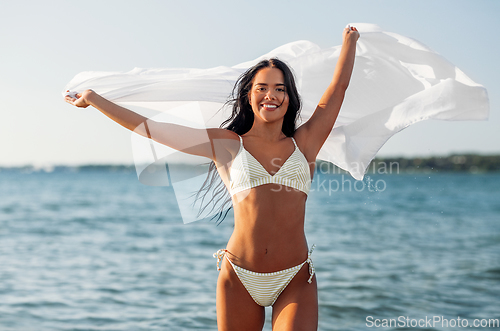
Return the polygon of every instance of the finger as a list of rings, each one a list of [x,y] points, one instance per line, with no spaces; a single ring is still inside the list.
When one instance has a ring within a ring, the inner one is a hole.
[[[65,95],[75,99],[76,97],[77,99],[77,92],[73,91],[71,91],[67,90],[65,94]]]

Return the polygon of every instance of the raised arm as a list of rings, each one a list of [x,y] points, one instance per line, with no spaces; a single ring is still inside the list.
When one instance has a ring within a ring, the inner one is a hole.
[[[359,33],[355,27],[346,27],[343,32],[343,43],[333,76],[333,79],[320,100],[318,105],[310,119],[296,130],[295,136],[297,140],[303,147],[306,158],[310,161],[314,161],[316,157],[331,131],[337,118],[344,99],[345,92],[349,84],[353,68],[356,48],[356,43],[359,37]]]
[[[78,107],[84,108],[92,106],[100,111],[105,115],[122,126],[136,133],[154,140],[160,143],[185,153],[206,157],[215,160],[215,155],[214,151],[218,150],[218,159],[221,155],[221,145],[228,139],[238,139],[236,135],[226,130],[220,129],[196,129],[174,124],[159,122],[150,119],[109,101],[98,94],[91,90],[87,90],[80,94],[76,94],[77,98],[66,96],[65,101]],[[214,146],[214,142],[217,142],[218,146]]]

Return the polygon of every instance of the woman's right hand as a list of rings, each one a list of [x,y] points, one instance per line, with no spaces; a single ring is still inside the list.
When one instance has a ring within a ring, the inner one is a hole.
[[[89,98],[92,94],[96,94],[93,90],[87,89],[89,90],[86,90],[82,93],[77,93],[76,96],[77,98],[68,95],[65,97],[65,101],[77,107],[82,108],[86,108],[90,105]]]

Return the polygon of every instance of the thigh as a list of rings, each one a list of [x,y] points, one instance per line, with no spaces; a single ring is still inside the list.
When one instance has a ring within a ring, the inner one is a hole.
[[[265,309],[254,301],[241,282],[230,264],[223,257],[223,260],[219,274],[217,285],[216,302],[217,318],[218,330],[234,330],[249,331],[262,330],[265,319]]]
[[[284,330],[290,331],[293,330],[301,330],[306,331],[313,330],[317,330],[318,326],[318,301],[316,275],[314,275],[311,283],[307,282],[310,276],[307,262],[297,274],[280,295],[273,306],[272,320],[273,330],[279,331]]]

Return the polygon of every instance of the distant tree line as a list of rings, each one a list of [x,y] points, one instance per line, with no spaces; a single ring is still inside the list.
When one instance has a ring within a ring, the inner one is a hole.
[[[417,157],[413,158],[397,157],[375,158],[370,164],[367,169],[367,173],[389,174],[415,172],[464,172],[475,173],[500,172],[500,155],[456,154],[458,155],[425,157]],[[324,172],[328,168],[330,173],[344,173],[346,172],[330,163],[326,166],[325,161],[318,161],[316,166]]]
[[[500,172],[500,155],[456,154],[458,155],[425,157],[406,158],[402,157],[378,158],[373,159],[367,169],[366,173],[379,174],[389,174],[421,172],[462,172],[477,173]],[[122,172],[136,172],[135,165],[94,165],[34,167],[29,165],[18,167],[0,167],[1,171],[20,171],[25,173],[38,172],[62,172],[81,171],[86,172],[99,171]],[[316,163],[317,171],[323,173],[346,173],[345,171],[328,162],[319,160]],[[182,166],[188,170],[189,165]],[[360,165],[364,169],[364,165]]]
[[[500,171],[500,155],[492,155],[488,156],[472,154],[465,154],[463,155],[452,155],[444,157],[411,158],[376,158],[373,162],[378,163],[382,162],[385,163],[397,162],[399,164],[400,170],[404,171],[409,169],[417,171],[429,171],[452,172],[495,172]]]

